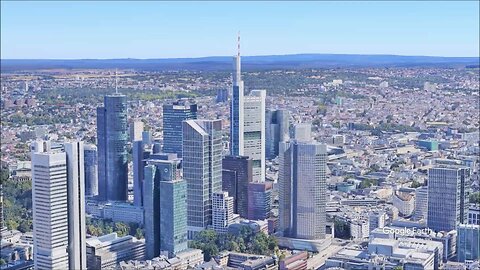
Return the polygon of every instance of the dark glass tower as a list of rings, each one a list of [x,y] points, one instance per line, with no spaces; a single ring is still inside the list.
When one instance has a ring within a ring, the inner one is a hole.
[[[229,196],[234,197],[234,212],[238,214],[243,218],[247,218],[248,214],[248,184],[252,182],[253,174],[253,160],[245,156],[225,156],[222,161],[222,165],[223,169],[222,174],[222,190],[229,192]]]
[[[93,145],[84,145],[84,157],[85,191],[85,196],[89,197],[98,196],[98,176],[97,151],[97,147]]]
[[[139,141],[133,141],[132,146],[133,173],[133,181],[134,187],[133,185],[134,197],[134,205],[139,206],[139,207],[143,206],[143,192],[144,172],[144,168],[146,164],[146,159],[148,159],[152,153],[152,145],[147,143],[144,139]]]
[[[157,257],[163,251],[168,251],[168,257],[174,257],[177,253],[187,249],[187,226],[186,183],[181,176],[181,166],[180,159],[174,154],[154,154],[147,160],[147,164],[144,169],[145,173],[144,187],[145,191],[144,199],[145,219],[145,231],[147,258]]]
[[[127,201],[128,181],[127,146],[128,137],[127,120],[127,104],[125,95],[117,94],[112,95],[108,95],[104,97],[104,107],[97,108],[97,133],[98,155],[98,184],[99,200],[105,201],[110,200]]]
[[[218,89],[217,91],[216,102],[219,103],[225,102],[228,101],[229,92],[228,89]]]
[[[163,107],[163,137],[164,143],[163,152],[168,153],[174,153],[181,158],[182,154],[182,121],[186,120],[197,119],[197,104],[191,104],[185,101],[181,100],[170,104],[165,104]]]
[[[253,220],[264,220],[269,218],[271,209],[272,195],[273,183],[268,181],[269,182],[257,183],[248,183],[248,219]]]

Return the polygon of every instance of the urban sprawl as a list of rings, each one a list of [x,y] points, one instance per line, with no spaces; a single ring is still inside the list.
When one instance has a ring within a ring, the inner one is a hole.
[[[237,52],[233,71],[148,71],[121,69],[52,69],[4,72],[1,76],[2,109],[1,116],[1,172],[0,211],[1,245],[0,269],[296,269],[378,269],[391,270],[480,269],[479,102],[479,69],[474,67],[444,68],[440,67],[342,68],[241,71],[241,55]]]

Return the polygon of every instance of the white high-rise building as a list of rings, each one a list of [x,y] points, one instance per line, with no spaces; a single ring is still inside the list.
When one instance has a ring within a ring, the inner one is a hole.
[[[67,168],[66,153],[62,152],[50,152],[50,142],[37,141],[32,144],[32,187],[33,221],[34,255],[35,269],[69,269],[68,244],[68,226],[67,177]]]
[[[265,108],[266,90],[252,90],[249,96],[246,96],[244,102],[244,144],[243,155],[250,157],[252,160],[252,174],[253,182],[265,182]]]
[[[234,222],[233,199],[233,197],[228,196],[228,192],[224,191],[222,192],[218,192],[213,194],[212,203],[212,209],[213,213],[212,220],[212,227],[216,232],[221,233],[226,233],[228,229],[228,226]]]
[[[143,122],[139,120],[134,120],[136,121],[131,122],[129,127],[130,139],[131,142],[142,140],[142,133],[144,130],[144,124]]]
[[[69,263],[70,269],[86,269],[86,235],[85,212],[85,200],[84,149],[84,145],[82,141],[76,141],[72,142],[64,143],[64,147],[67,160],[67,186],[68,214],[69,246],[68,250],[69,256]]]
[[[83,142],[64,143],[64,152],[61,147],[53,149],[49,141],[37,141],[32,144],[32,190],[35,269],[86,269],[85,232],[85,214],[83,148]]]
[[[296,141],[308,142],[311,141],[311,124],[303,123],[301,124],[296,124],[294,127],[294,137]]]
[[[248,96],[244,96],[244,85],[241,79],[241,68],[240,43],[238,43],[238,52],[235,58],[235,71],[233,74],[233,87],[230,111],[231,115],[230,122],[230,154],[236,156],[249,156],[253,161],[253,182],[265,182],[265,176],[265,106],[266,90],[252,90]],[[240,37],[237,41],[240,42]]]

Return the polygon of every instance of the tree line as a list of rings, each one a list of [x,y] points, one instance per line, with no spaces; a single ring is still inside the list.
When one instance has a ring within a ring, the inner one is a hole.
[[[213,230],[205,230],[196,235],[195,239],[190,242],[190,247],[200,249],[204,252],[204,261],[210,261],[212,257],[219,254],[222,251],[229,251],[262,255],[270,255],[278,253],[278,244],[275,237],[261,232],[255,233],[250,227],[243,227],[238,234],[226,233],[218,233]]]

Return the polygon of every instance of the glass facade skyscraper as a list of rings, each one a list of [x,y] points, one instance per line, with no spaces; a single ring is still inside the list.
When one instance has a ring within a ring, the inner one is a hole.
[[[416,188],[415,193],[415,207],[413,219],[416,220],[422,220],[426,221],[427,220],[428,212],[428,186],[424,186]]]
[[[240,37],[238,37],[238,52],[235,58],[235,71],[233,74],[233,84],[232,97],[230,107],[230,154],[238,156],[239,155],[243,155],[244,131],[244,83],[241,78],[241,67],[240,44]]]
[[[244,98],[244,134],[243,138],[244,142],[242,155],[249,156],[252,160],[253,182],[265,182],[265,108],[266,90],[252,90],[249,95]]]
[[[186,183],[182,178],[181,174],[180,159],[174,154],[154,154],[148,159],[145,167],[144,184],[145,233],[147,254],[148,259],[158,256],[163,251],[168,252],[168,257],[174,257],[177,253],[187,249],[187,191]]]
[[[469,167],[441,165],[428,170],[428,205],[427,224],[430,229],[437,231],[446,231],[455,230],[460,223],[466,223],[468,210],[467,199],[466,184],[469,178]]]
[[[187,213],[186,182],[182,179],[177,179],[170,181],[160,181],[160,249],[163,251],[168,251],[168,257],[174,257],[177,253],[187,249]]]
[[[117,94],[104,96],[104,107],[97,108],[97,136],[98,158],[98,196],[99,200],[106,201],[111,200],[126,201],[128,192],[128,175],[127,152],[128,131],[127,124],[127,103],[125,95]]]
[[[206,228],[212,224],[212,194],[222,190],[222,124],[221,120],[188,120],[183,122],[183,168],[184,178],[187,183],[187,205],[188,211],[187,213],[189,240],[198,232]]]
[[[146,254],[146,258],[149,259],[153,258],[159,255],[160,251],[159,244],[160,246],[159,239],[159,206],[159,183],[160,175],[155,173],[157,170],[155,165],[148,165],[144,167],[144,198],[143,202],[144,206],[144,224],[145,236]]]
[[[237,156],[249,156],[253,161],[252,165],[253,175],[253,181],[257,182],[261,182],[265,181],[265,106],[266,90],[252,90],[249,96],[244,97],[244,84],[241,77],[240,37],[238,37],[238,52],[235,58],[235,71],[233,74],[233,84],[232,97],[230,105],[230,155]]]
[[[220,103],[228,101],[229,93],[228,89],[219,89],[217,90],[216,103]]]
[[[234,212],[238,214],[243,218],[247,218],[248,214],[248,183],[252,182],[252,160],[245,156],[225,156],[222,161],[223,170],[222,173],[222,190],[229,192],[229,196],[232,196],[234,199]]]
[[[248,183],[248,219],[253,220],[264,220],[269,218],[271,209],[272,197],[273,182],[267,181],[269,182],[255,183]]]
[[[232,170],[222,169],[222,191],[228,192],[228,193],[233,195],[231,196],[234,200],[233,209],[234,213],[238,213],[237,202],[237,198],[235,198],[239,195],[237,194],[238,190],[237,173],[238,172]]]
[[[197,104],[191,104],[185,101],[181,100],[175,102],[171,104],[167,104],[163,105],[163,141],[164,143],[163,152],[168,153],[174,153],[181,157],[182,155],[182,121],[187,120],[193,119],[197,119]]]
[[[326,145],[309,140],[310,137],[307,130],[302,129],[304,133],[297,133],[298,137],[288,142],[281,142],[279,160],[280,164],[279,171],[279,226],[284,235],[289,237],[305,239],[321,239],[325,238],[326,230],[326,168],[327,156]]]
[[[472,225],[460,224],[457,228],[457,262],[464,262],[468,260],[472,261],[480,259],[480,225]]]
[[[290,115],[288,111],[284,110],[268,110],[265,117],[266,125],[266,158],[273,159],[278,156],[279,152],[279,142],[283,141],[287,141],[289,137],[289,119]]]
[[[98,166],[97,147],[94,145],[84,145],[84,159],[85,181],[85,196],[93,197],[98,195]]]
[[[146,161],[152,153],[152,145],[147,143],[149,142],[143,139],[134,141],[133,140],[132,147],[133,174],[134,206],[135,205],[140,207],[143,206],[143,192],[144,172],[144,168],[146,164]]]

